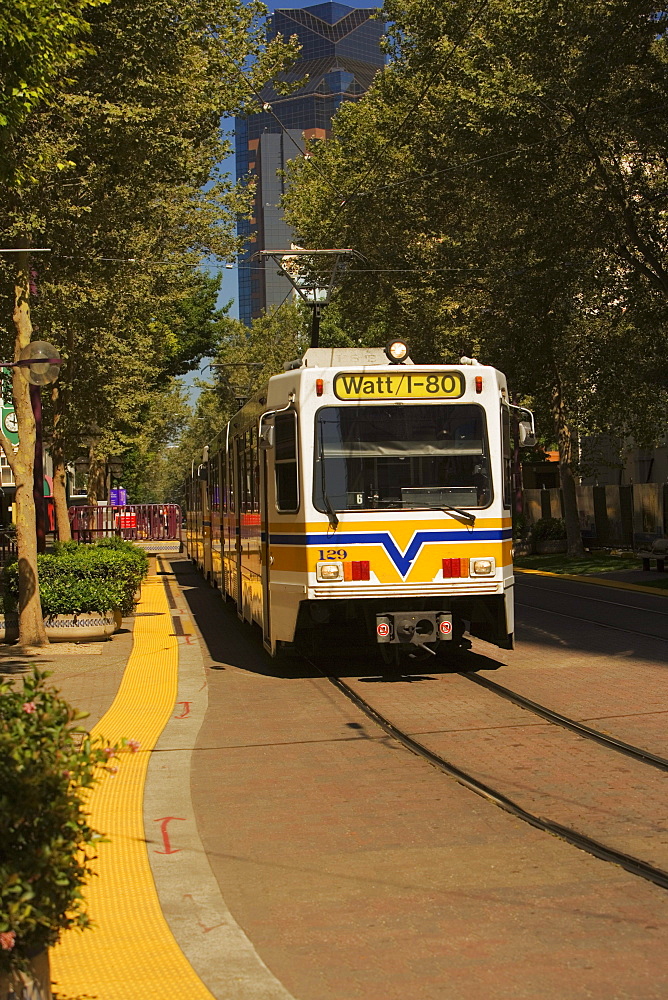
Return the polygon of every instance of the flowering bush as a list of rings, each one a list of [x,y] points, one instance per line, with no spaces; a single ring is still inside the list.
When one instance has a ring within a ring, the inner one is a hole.
[[[99,835],[89,827],[82,799],[107,767],[117,749],[95,745],[77,723],[83,717],[45,683],[47,674],[35,670],[20,687],[0,682],[0,974],[24,969],[29,958],[55,943],[63,930],[72,926],[85,927],[89,921],[83,907],[81,888],[87,879]]]

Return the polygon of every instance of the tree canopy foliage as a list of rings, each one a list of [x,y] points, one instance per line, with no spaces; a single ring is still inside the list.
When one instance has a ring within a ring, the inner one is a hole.
[[[278,40],[265,46],[261,3],[244,4],[232,0],[112,0],[85,13],[86,45],[66,78],[60,81],[52,101],[39,103],[11,132],[13,158],[25,173],[22,184],[8,184],[0,195],[2,239],[10,246],[20,241],[49,247],[51,252],[33,256],[32,320],[43,336],[60,348],[64,361],[52,406],[51,443],[69,459],[78,446],[94,443],[97,452],[111,454],[124,448],[150,394],[171,376],[184,374],[215,349],[217,281],[195,270],[204,258],[228,258],[236,252],[235,215],[246,207],[247,196],[237,191],[219,165],[231,149],[220,125],[221,117],[253,106],[252,89],[284,68],[294,54],[294,46]],[[7,284],[13,279],[11,259],[3,266]],[[2,324],[10,337],[9,313]]]
[[[196,271],[202,261],[227,259],[237,253],[236,215],[247,207],[249,194],[236,189],[219,166],[231,148],[221,129],[222,117],[257,109],[254,93],[289,64],[297,50],[294,41],[265,40],[263,3],[237,0],[110,0],[100,3],[11,0],[1,28],[14,31],[22,17],[38,6],[45,16],[16,34],[19,44],[4,46],[0,69],[11,94],[24,102],[10,106],[2,133],[2,169],[7,181],[0,189],[0,239],[4,248],[24,248],[19,258],[1,254],[0,277],[8,307],[0,318],[0,344],[5,352],[19,351],[36,331],[60,350],[64,363],[50,404],[48,433],[54,464],[54,488],[61,538],[68,532],[64,490],[65,466],[84,445],[96,462],[128,449],[154,393],[164,393],[170,377],[188,370],[215,346],[214,284]],[[17,454],[0,434],[16,478],[20,550],[29,537],[34,426],[25,386],[14,380],[20,443]],[[35,86],[24,70],[32,44],[45,55],[41,69],[37,57]],[[23,593],[37,596],[36,563],[29,555],[32,577]],[[30,247],[46,247],[49,251],[29,255]],[[63,16],[60,34],[55,25],[59,11]]]
[[[34,108],[51,95],[57,87],[58,79],[91,49],[85,40],[90,28],[85,15],[94,7],[109,0],[4,0],[0,12],[0,179],[6,180],[8,161],[6,156],[12,135]]]
[[[473,353],[507,371],[514,392],[535,399],[552,415],[554,439],[559,441],[564,486],[575,464],[577,435],[605,428],[646,441],[657,435],[659,415],[665,415],[665,353],[668,305],[666,124],[668,114],[667,23],[657,4],[601,0],[493,0],[482,4],[472,0],[388,0],[384,12],[392,24],[388,36],[389,64],[360,103],[344,105],[334,120],[332,140],[312,143],[309,157],[292,162],[287,212],[303,246],[352,245],[368,262],[349,273],[339,306],[354,331],[379,323],[411,340],[417,360],[432,361]]]
[[[169,468],[161,477],[162,498],[183,503],[183,483],[190,473],[192,462],[201,460],[203,449],[222,431],[229,420],[244,402],[264,385],[271,376],[281,372],[285,363],[302,357],[310,343],[311,311],[300,302],[288,301],[281,306],[254,320],[250,328],[238,320],[227,319],[215,356],[210,365],[211,379],[197,383],[201,392],[179,437],[178,446],[166,449],[161,453]],[[343,330],[336,305],[324,310],[321,326],[321,339],[330,346],[351,347],[355,343]]]

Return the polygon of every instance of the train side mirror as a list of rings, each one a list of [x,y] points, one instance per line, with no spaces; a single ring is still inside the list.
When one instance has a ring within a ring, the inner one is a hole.
[[[520,447],[527,448],[535,447],[537,440],[533,426],[531,421],[525,420],[518,422],[519,443]]]
[[[258,443],[259,449],[264,451],[272,449],[274,446],[274,425],[267,424],[263,429],[258,439]]]

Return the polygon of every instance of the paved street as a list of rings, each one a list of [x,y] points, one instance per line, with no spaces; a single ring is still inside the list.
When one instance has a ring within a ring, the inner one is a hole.
[[[668,921],[666,893],[514,820],[398,747],[320,678],[298,669],[288,676],[260,650],[259,637],[238,622],[232,609],[220,607],[218,594],[202,588],[188,564],[175,564],[177,578],[204,636],[210,707],[198,740],[200,765],[193,772],[193,799],[205,848],[228,905],[272,971],[299,1000],[350,997],[394,998],[565,997],[661,997],[668,987],[668,964],[658,946]],[[655,696],[646,684],[619,683],[637,653],[619,656],[619,643],[570,631],[566,639],[549,623],[550,642],[541,642],[543,628],[521,610],[520,651],[491,657],[491,647],[475,643],[498,681],[553,695],[547,704],[572,705],[571,680],[574,676],[589,715],[627,716],[650,704],[665,718],[668,694],[656,642],[636,665],[664,682]],[[541,768],[567,791],[573,774],[567,750],[555,757],[545,727],[506,703],[485,714],[486,694],[453,676],[424,673],[402,683],[384,683],[371,671],[357,687],[414,731],[436,734],[456,729],[461,756],[466,757],[466,726],[483,728],[490,759],[501,759],[509,746],[540,735],[540,743],[514,750],[516,763],[530,783]],[[620,787],[633,778],[626,762],[612,761],[617,789],[599,789],[616,803]],[[530,600],[531,582],[521,582],[519,600]],[[630,714],[625,693],[631,687],[636,695]]]

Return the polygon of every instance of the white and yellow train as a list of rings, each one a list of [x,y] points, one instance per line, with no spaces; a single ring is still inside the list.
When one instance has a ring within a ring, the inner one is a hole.
[[[504,375],[469,358],[456,365],[413,365],[402,341],[381,349],[312,349],[254,395],[210,444],[187,487],[187,553],[209,579],[236,603],[240,617],[261,627],[265,646],[273,654],[282,646],[312,647],[313,640],[332,641],[340,628],[375,646],[389,663],[404,653],[434,653],[465,641],[464,631],[504,648],[512,648],[514,627],[511,507],[511,412]],[[515,414],[523,444],[533,443],[533,419],[528,410]]]

